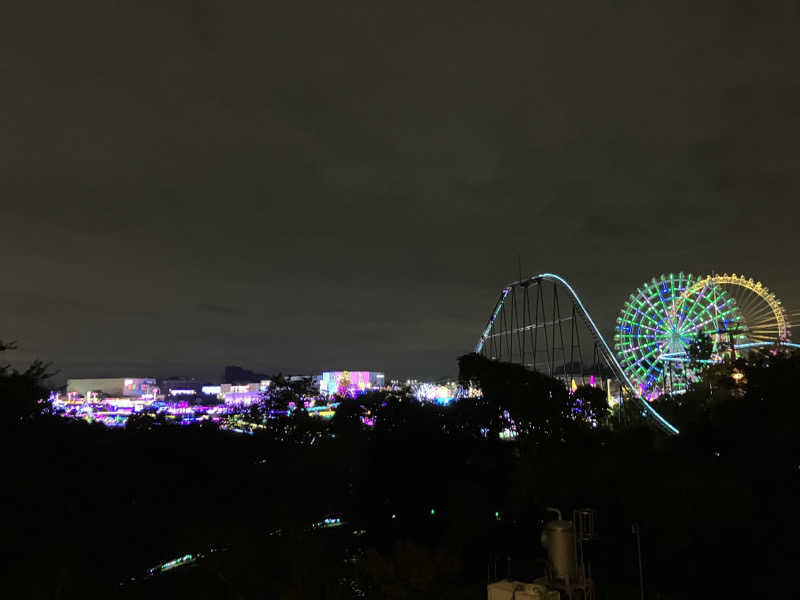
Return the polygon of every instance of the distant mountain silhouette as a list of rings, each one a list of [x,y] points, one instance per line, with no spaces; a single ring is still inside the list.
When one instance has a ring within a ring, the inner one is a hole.
[[[241,384],[259,381],[272,378],[267,374],[259,373],[237,366],[226,366],[224,370],[223,383],[234,384]]]

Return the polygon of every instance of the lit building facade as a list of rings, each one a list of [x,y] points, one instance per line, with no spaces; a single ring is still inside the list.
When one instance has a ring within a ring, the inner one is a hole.
[[[269,387],[269,382],[265,380],[266,381],[243,384],[222,384],[220,387],[219,397],[227,404],[234,404],[249,405],[259,402],[263,396],[263,392]]]
[[[320,394],[324,396],[338,395],[343,396],[355,396],[372,389],[379,389],[384,387],[385,381],[384,373],[380,372],[366,371],[335,371],[333,372],[323,372],[319,382]]]
[[[67,394],[73,393],[84,397],[92,391],[110,397],[123,397],[127,398],[149,396],[151,397],[159,392],[155,378],[99,378],[97,379],[68,379],[67,384]]]

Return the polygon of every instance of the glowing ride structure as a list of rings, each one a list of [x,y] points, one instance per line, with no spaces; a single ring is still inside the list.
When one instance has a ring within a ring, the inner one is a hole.
[[[674,435],[680,432],[660,415],[642,396],[597,327],[574,288],[563,277],[550,273],[543,273],[510,284],[502,290],[488,321],[473,351],[495,360],[516,363],[567,381],[574,379],[585,381],[587,377],[612,375],[639,404],[644,414],[650,417],[663,430]]]
[[[510,284],[502,290],[474,350],[491,359],[516,363],[561,379],[566,384],[577,379],[584,383],[599,376],[601,380],[613,377],[620,383],[622,395],[634,400],[645,415],[664,431],[674,435],[680,432],[651,406],[650,402],[664,392],[681,393],[697,378],[690,365],[688,349],[702,331],[712,340],[711,357],[704,362],[718,362],[728,352],[763,346],[780,345],[800,348],[789,341],[791,325],[779,300],[762,284],[739,275],[668,275],[646,283],[625,302],[616,324],[615,351],[610,347],[575,290],[564,278],[552,273],[542,273]]]
[[[793,346],[790,342],[791,326],[786,312],[780,300],[763,284],[745,276],[727,273],[722,275],[711,275],[698,282],[687,294],[702,293],[711,286],[715,286],[732,295],[737,303],[744,319],[744,337],[749,341],[743,342],[754,345],[760,342],[764,345],[777,343]]]
[[[697,363],[720,362],[726,354],[745,349],[771,345],[798,346],[789,342],[791,326],[781,303],[762,283],[734,274],[696,276],[680,273],[660,276],[644,283],[624,304],[616,323],[615,347],[619,361],[630,380],[636,384],[638,392],[649,401],[665,393],[683,393],[696,378]],[[702,333],[711,341],[709,357],[690,357],[689,349]]]
[[[700,333],[708,334],[713,344],[712,353],[718,353],[720,346],[720,331],[741,331],[742,316],[733,297],[715,286],[702,285],[705,279],[679,273],[646,282],[627,299],[617,320],[615,338],[615,348],[620,362],[629,378],[637,385],[637,390],[650,401],[667,391],[685,391],[691,379],[687,349]]]

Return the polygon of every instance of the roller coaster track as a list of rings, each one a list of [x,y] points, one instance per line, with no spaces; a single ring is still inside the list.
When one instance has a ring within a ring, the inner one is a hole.
[[[606,366],[612,371],[620,383],[639,404],[644,414],[650,418],[659,428],[670,434],[676,434],[680,432],[656,411],[650,405],[630,379],[617,359],[615,354],[600,332],[574,288],[564,279],[556,274],[548,273],[543,273],[510,284],[502,290],[485,328],[475,348],[475,353],[481,353],[487,341],[492,339],[494,326],[512,290],[548,281],[566,290],[572,302],[573,310],[581,316],[595,340],[598,349]],[[533,328],[543,327],[554,324],[556,320],[550,322],[540,323],[532,323],[499,335],[515,334]],[[567,320],[559,318],[559,321]]]

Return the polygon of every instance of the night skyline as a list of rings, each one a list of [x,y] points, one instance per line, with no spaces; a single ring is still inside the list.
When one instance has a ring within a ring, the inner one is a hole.
[[[738,272],[762,280],[790,308],[800,305],[796,241],[800,179],[800,83],[797,3],[774,8],[704,3],[705,15],[672,3],[660,10],[620,6],[613,12],[575,2],[542,9],[522,3],[496,15],[462,2],[424,8],[238,3],[234,8],[187,1],[156,8],[77,4],[49,6],[50,18],[41,21],[36,7],[16,6],[2,25],[6,94],[2,95],[3,279],[0,338],[19,342],[11,364],[50,360],[63,378],[93,375],[218,376],[229,363],[264,372],[316,372],[335,368],[380,369],[390,377],[455,375],[457,356],[472,349],[501,287],[524,273],[557,272],[575,285],[601,329],[609,333],[623,302],[643,281],[667,272]]]

